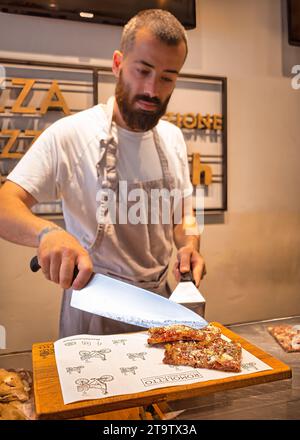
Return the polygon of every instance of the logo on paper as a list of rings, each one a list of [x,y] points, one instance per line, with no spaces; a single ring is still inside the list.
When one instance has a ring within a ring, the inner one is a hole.
[[[142,384],[146,387],[165,384],[169,383],[170,384],[178,383],[182,382],[198,380],[202,378],[202,374],[197,371],[193,372],[194,371],[186,371],[188,372],[174,373],[162,375],[144,378],[141,378]]]

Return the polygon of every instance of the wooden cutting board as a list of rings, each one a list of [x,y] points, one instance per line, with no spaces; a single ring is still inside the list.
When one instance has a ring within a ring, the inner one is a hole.
[[[41,419],[69,419],[107,412],[139,407],[144,407],[156,403],[195,397],[215,392],[273,381],[290,378],[292,374],[290,367],[252,344],[218,323],[212,323],[220,328],[223,334],[232,340],[241,343],[242,347],[259,359],[270,366],[273,370],[262,371],[254,373],[190,384],[156,389],[138,393],[77,402],[65,405],[63,401],[55,359],[53,342],[39,343],[33,344],[32,351],[35,401],[37,417]]]

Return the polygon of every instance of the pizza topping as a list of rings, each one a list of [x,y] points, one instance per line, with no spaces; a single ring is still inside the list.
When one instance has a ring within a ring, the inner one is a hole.
[[[241,370],[241,360],[242,352],[240,344],[229,341],[224,341],[221,337],[217,345],[216,343],[213,349],[205,347],[192,341],[190,342],[176,342],[172,344],[167,344],[165,347],[165,354],[163,362],[167,364],[178,365],[188,365],[197,368],[204,368],[238,372]]]
[[[169,342],[189,340],[200,341],[205,345],[209,344],[212,341],[220,337],[221,333],[219,328],[213,325],[209,325],[202,329],[194,329],[188,326],[178,324],[176,325],[162,327],[150,328],[149,331],[150,336],[148,340],[149,345]]]
[[[205,368],[237,372],[241,371],[242,350],[240,344],[222,339],[220,329],[210,323],[209,325],[199,330],[194,329],[188,326],[178,325],[154,328],[149,329],[150,336],[148,340],[148,344],[153,344],[166,343],[163,362],[167,364],[192,366],[196,368]]]

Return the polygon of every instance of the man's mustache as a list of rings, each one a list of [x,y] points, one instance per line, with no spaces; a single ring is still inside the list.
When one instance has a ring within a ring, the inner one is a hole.
[[[136,95],[134,99],[134,101],[142,100],[147,102],[155,104],[161,106],[162,104],[159,98],[155,97],[150,97],[146,95]]]

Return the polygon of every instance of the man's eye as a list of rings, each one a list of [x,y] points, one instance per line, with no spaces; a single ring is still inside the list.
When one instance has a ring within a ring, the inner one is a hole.
[[[141,75],[145,76],[150,73],[148,72],[150,71],[143,69],[137,69],[138,73]]]
[[[167,77],[162,77],[162,79],[161,77],[162,81],[167,82],[172,82],[173,80],[171,78]]]

